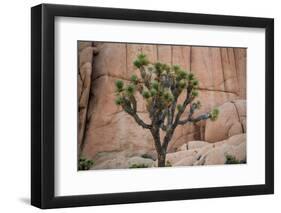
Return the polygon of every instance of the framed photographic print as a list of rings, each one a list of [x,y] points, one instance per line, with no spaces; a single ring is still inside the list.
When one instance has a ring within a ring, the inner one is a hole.
[[[32,84],[32,111],[31,204],[41,208],[52,208],[190,199],[269,194],[274,193],[274,20],[269,18],[246,17],[108,8],[43,4],[31,8],[32,64],[31,68]]]

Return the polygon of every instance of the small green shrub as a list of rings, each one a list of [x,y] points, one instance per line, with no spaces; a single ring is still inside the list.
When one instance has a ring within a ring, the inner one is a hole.
[[[133,164],[128,168],[148,168],[148,165],[141,163],[143,164]]]
[[[225,164],[240,164],[241,162],[235,158],[235,156],[230,155],[226,155],[226,159]]]
[[[80,158],[79,161],[78,166],[78,170],[89,170],[94,163],[94,162],[93,160],[89,160],[85,158]]]

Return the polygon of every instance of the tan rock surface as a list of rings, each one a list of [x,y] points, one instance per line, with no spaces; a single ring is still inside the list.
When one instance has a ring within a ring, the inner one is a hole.
[[[122,79],[126,82],[129,78],[136,70],[132,64],[137,55],[142,52],[148,55],[148,58],[153,62],[159,61],[168,63],[179,64],[184,68],[194,73],[199,80],[200,84],[200,88],[198,100],[202,102],[202,108],[194,114],[196,115],[210,111],[213,107],[218,106],[230,101],[235,101],[227,104],[225,115],[229,116],[230,121],[221,120],[221,123],[225,122],[229,122],[228,128],[219,129],[220,125],[215,122],[210,126],[209,121],[205,122],[201,122],[196,125],[191,125],[179,126],[176,130],[167,150],[172,153],[189,141],[200,140],[214,142],[220,141],[225,139],[232,135],[238,134],[246,132],[246,111],[245,104],[236,100],[246,97],[246,57],[246,49],[197,47],[183,46],[159,45],[149,45],[117,43],[85,42],[79,46],[79,74],[78,83],[79,107],[79,142],[84,138],[85,146],[82,153],[87,157],[93,159],[98,153],[109,152],[125,152],[133,154],[151,153],[155,151],[152,137],[148,130],[144,130],[139,126],[135,122],[129,115],[121,111],[114,103],[114,83],[116,79]],[[149,121],[144,104],[141,97],[137,97],[138,101],[138,110],[141,116],[147,121]],[[240,115],[233,113],[235,108]],[[82,79],[82,74],[88,77]],[[86,114],[84,108],[87,107]]]
[[[206,146],[211,145],[207,142],[203,141],[191,141],[187,143],[187,148],[188,150],[202,148]]]
[[[91,82],[92,74],[92,64],[94,48],[92,46],[92,42],[80,42],[79,49],[79,59],[78,80],[78,108],[79,112],[78,127],[78,145],[79,145],[78,149],[82,148],[82,141],[84,140],[84,136],[86,125],[86,119],[90,94],[91,86],[92,80]]]
[[[197,160],[193,165],[212,165],[225,164],[226,160],[226,156],[229,155],[235,158],[236,160],[241,161],[246,161],[246,134],[241,134],[239,135],[235,135],[226,140],[214,143],[211,143],[210,146],[204,146],[203,148],[199,149],[197,154],[195,156]]]
[[[213,122],[214,121],[208,120],[206,121],[205,134],[205,140],[209,142],[215,142],[223,140],[228,138],[231,136],[244,133],[246,132],[246,101],[244,100],[235,100],[237,101],[228,102],[224,104],[219,107],[218,108],[220,112],[217,120]]]
[[[94,161],[93,169],[126,169],[134,165],[144,165],[148,167],[153,167],[155,163],[155,161],[151,159],[138,156],[130,156],[128,153],[124,152],[112,152],[106,153],[108,152],[104,152],[96,155],[97,156],[93,159]]]
[[[194,150],[178,151],[179,152],[169,153],[166,155],[166,162],[168,162],[172,164],[173,165],[183,159],[187,157],[193,156],[197,156],[196,155],[198,151],[194,149]]]
[[[133,157],[129,159],[128,160],[128,165],[129,167],[135,165],[144,165],[148,167],[153,167],[155,162],[152,159],[144,158],[136,156],[134,157]]]
[[[196,159],[195,156],[190,156],[186,157],[178,161],[172,165],[173,167],[180,166],[191,166],[195,163]]]
[[[235,135],[226,140],[214,143],[210,143],[202,141],[192,141],[191,143],[194,149],[179,151],[167,154],[166,158],[166,162],[171,164],[173,167],[178,166],[215,165],[225,164],[227,154],[233,157],[239,161],[246,161],[246,134],[241,134],[239,135]],[[128,168],[134,164],[141,165],[139,164],[144,164],[148,167],[153,167],[157,165],[157,160],[155,161],[149,158],[145,158],[140,156],[140,153],[144,152],[147,150],[142,150],[139,154],[139,156],[132,156],[132,154],[126,151],[120,152],[103,152],[97,153],[96,157],[93,159],[95,162],[94,169],[105,169],[109,168],[114,169],[118,168],[121,169]]]

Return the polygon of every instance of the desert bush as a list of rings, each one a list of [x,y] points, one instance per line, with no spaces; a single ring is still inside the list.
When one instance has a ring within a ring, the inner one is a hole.
[[[78,170],[88,170],[90,169],[93,164],[94,166],[94,162],[95,161],[91,160],[84,158],[80,158],[78,164]]]
[[[237,160],[235,156],[230,155],[226,155],[226,159],[225,164],[239,164],[242,163],[238,160]]]

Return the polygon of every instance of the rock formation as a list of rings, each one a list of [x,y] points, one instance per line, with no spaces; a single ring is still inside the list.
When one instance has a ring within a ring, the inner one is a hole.
[[[159,61],[172,64],[178,64],[195,74],[200,83],[199,98],[203,106],[198,113],[204,113],[216,106],[222,110],[218,120],[214,123],[206,122],[201,122],[196,125],[189,125],[178,127],[168,149],[171,154],[181,149],[184,153],[198,148],[205,149],[205,143],[210,144],[226,140],[232,136],[244,134],[246,129],[246,48],[226,48],[161,45],[149,45],[118,43],[84,42],[79,42],[78,97],[79,102],[78,145],[82,151],[82,155],[96,162],[96,168],[111,168],[115,166],[121,168],[128,166],[128,159],[137,156],[150,155],[152,159],[155,155],[153,140],[150,133],[142,129],[133,119],[114,104],[114,83],[116,79],[128,80],[133,73],[138,74],[132,63],[139,52],[145,53],[152,62]],[[146,109],[140,97],[138,104],[138,110],[143,119],[147,118]],[[180,165],[194,164],[192,157],[181,158],[181,162],[176,161]],[[190,147],[199,146],[194,149],[183,150],[189,141],[204,141],[204,143],[191,143]],[[204,157],[206,163],[214,162],[211,157]]]

